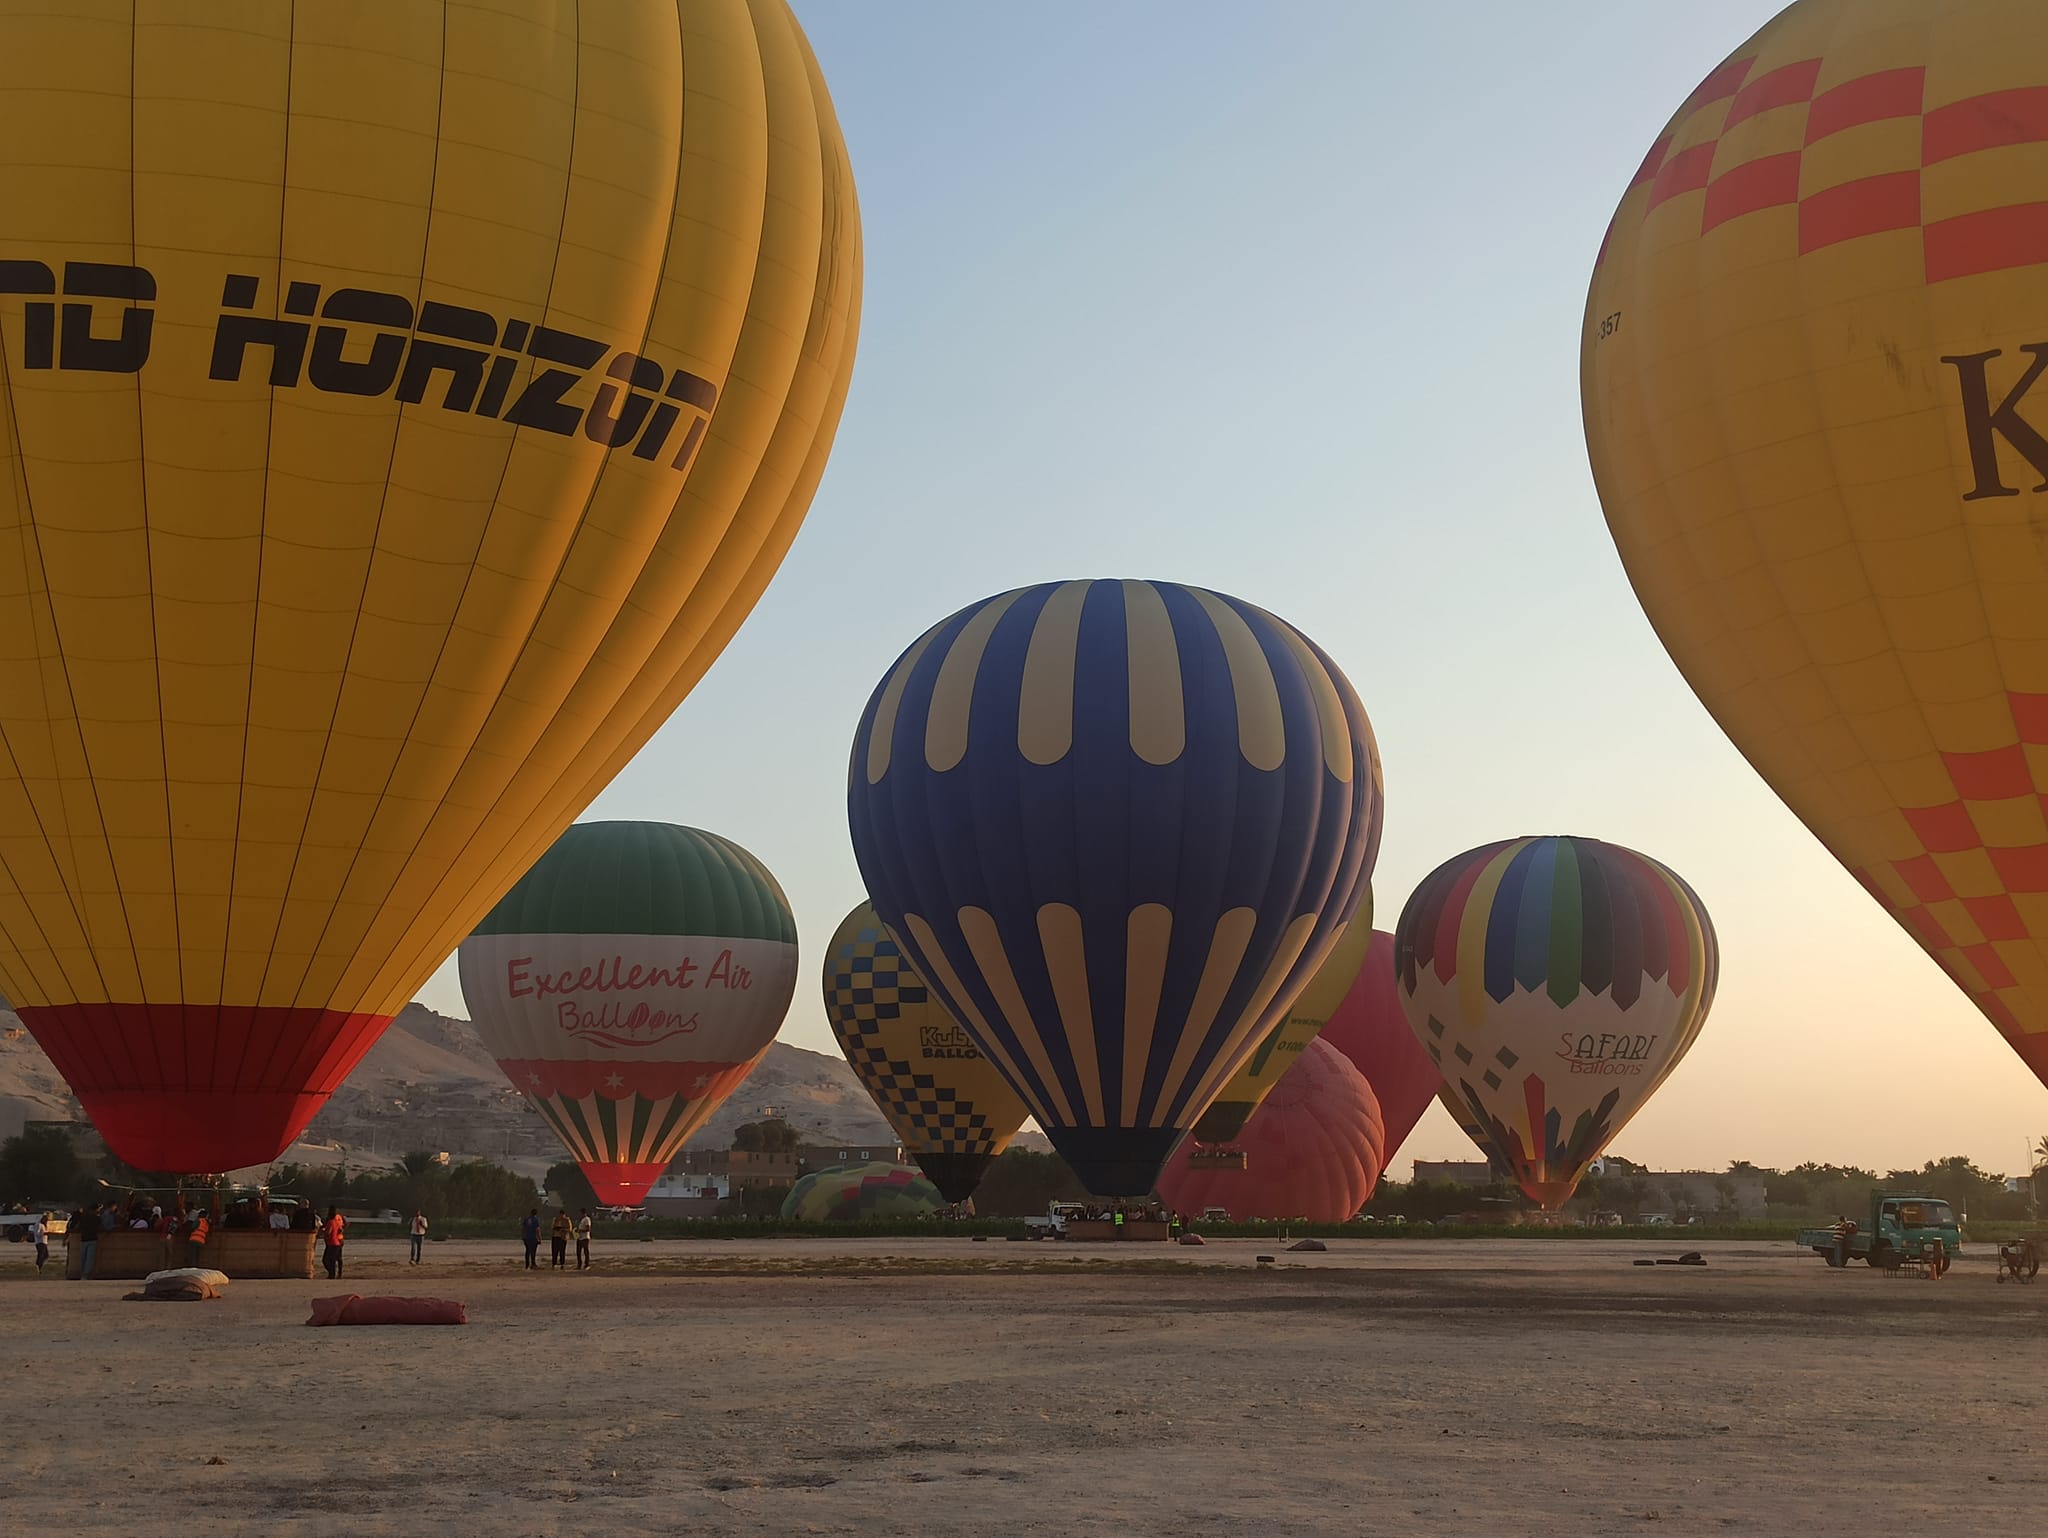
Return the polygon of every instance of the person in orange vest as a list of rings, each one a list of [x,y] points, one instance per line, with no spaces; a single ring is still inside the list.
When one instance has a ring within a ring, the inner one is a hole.
[[[346,1220],[340,1215],[335,1207],[331,1206],[322,1230],[324,1244],[323,1263],[330,1279],[339,1280],[343,1274],[343,1249],[345,1241]]]
[[[187,1233],[188,1267],[198,1267],[202,1264],[204,1248],[210,1235],[211,1224],[208,1215],[203,1211],[198,1211],[193,1217]]]

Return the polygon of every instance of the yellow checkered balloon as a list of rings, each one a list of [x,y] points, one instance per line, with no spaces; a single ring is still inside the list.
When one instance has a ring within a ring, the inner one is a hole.
[[[1002,1152],[1027,1117],[1026,1107],[938,1001],[933,998],[871,906],[864,902],[847,916],[829,942],[823,968],[823,994],[828,1019],[844,1055],[910,1153],[949,1202],[962,1202],[971,1195],[991,1159]]]
[[[1599,494],[1629,578],[1671,655],[1724,729],[1786,802],[1962,988],[2038,1075],[2048,1078],[2048,385],[2048,8],[2029,0],[1801,0],[1706,75],[1651,147],[1615,213],[1592,278],[1581,355],[1586,432]]]

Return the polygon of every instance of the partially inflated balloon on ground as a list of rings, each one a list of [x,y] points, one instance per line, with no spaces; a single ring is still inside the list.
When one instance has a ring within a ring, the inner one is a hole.
[[[1302,634],[1265,611],[1221,594],[1164,582],[1073,581],[1023,588],[968,606],[918,638],[881,680],[860,719],[849,766],[849,822],[855,854],[876,909],[931,989],[1017,1092],[1085,1186],[1101,1196],[1148,1193],[1167,1154],[1284,1015],[1289,1002],[1324,963],[1367,888],[1380,828],[1379,764],[1365,712],[1343,674]]]
[[[950,1203],[971,1197],[991,1159],[1002,1152],[1027,1117],[1025,1106],[951,1016],[929,992],[869,904],[862,903],[847,916],[829,942],[823,966],[823,992],[828,1022],[847,1060],[919,1167]]]
[[[1446,1085],[1483,1129],[1487,1144],[1532,1200],[1552,1209],[1566,1201],[1587,1167],[1685,1055],[1704,1020],[1715,989],[1719,959],[1712,925],[1691,889],[1666,867],[1630,850],[1580,837],[1522,838],[1469,851],[1435,870],[1410,897],[1396,929],[1395,970],[1403,1008],[1417,1037],[1444,1072]]]
[[[861,271],[859,224],[844,145],[815,62],[784,3],[364,3],[13,6],[0,19],[0,361],[0,986],[119,1156],[140,1168],[219,1172],[277,1156],[455,945],[676,707],[757,601],[811,503],[853,366]]]
[[[1410,1028],[1397,991],[1393,965],[1394,937],[1388,932],[1374,930],[1355,981],[1330,1016],[1320,1038],[1346,1055],[1371,1085],[1380,1108],[1384,1130],[1384,1155],[1388,1165],[1443,1086],[1443,1073]]]
[[[836,1168],[805,1175],[794,1184],[781,1209],[782,1218],[810,1222],[937,1216],[948,1206],[941,1192],[916,1170],[896,1164],[876,1164]]]
[[[1196,1151],[1192,1138],[1177,1149],[1159,1180],[1158,1195],[1173,1211],[1192,1216],[1218,1206],[1240,1221],[1295,1218],[1316,1222],[1344,1222],[1355,1216],[1369,1198],[1384,1166],[1380,1111],[1369,1084],[1343,1054],[1320,1040],[1311,1040],[1247,1121],[1235,1144],[1246,1155],[1243,1168],[1216,1168],[1190,1162]]]
[[[1582,393],[1591,466],[1615,545],[1645,611],[1687,681],[1754,767],[1860,883],[1937,962],[2038,1076],[2048,1081],[2048,411],[2048,32],[2034,0],[1806,0],[1790,6],[1711,70],[1656,137],[1620,202],[1594,265],[1582,335]],[[1946,1025],[1931,1025],[1925,1051],[1942,1055]],[[1814,966],[1854,967],[1853,956],[1814,956]]]
[[[797,979],[796,931],[788,904],[773,876],[748,851],[714,834],[664,823],[607,822],[573,825],[459,948],[459,975],[474,1025],[512,1084],[542,1113],[607,1204],[634,1205],[766,1051],[789,1008]]]
[[[1208,1145],[1229,1144],[1282,1076],[1289,1072],[1309,1042],[1323,1030],[1332,1012],[1354,985],[1372,937],[1372,895],[1369,887],[1358,911],[1320,970],[1311,978],[1280,1021],[1199,1118],[1190,1134],[1196,1143]]]

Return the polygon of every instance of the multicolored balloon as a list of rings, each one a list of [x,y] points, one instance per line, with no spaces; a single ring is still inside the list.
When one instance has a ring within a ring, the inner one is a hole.
[[[1397,990],[1393,963],[1394,936],[1374,929],[1355,980],[1331,1014],[1320,1038],[1344,1054],[1371,1084],[1382,1117],[1384,1162],[1388,1165],[1443,1087],[1444,1075],[1409,1026]]]
[[[458,950],[461,985],[476,1028],[512,1084],[542,1113],[607,1204],[636,1205],[693,1133],[744,1079],[775,1037],[793,999],[797,966],[796,928],[787,900],[767,868],[736,843],[696,829],[650,822],[600,822],[572,825]]]
[[[143,1169],[222,1172],[279,1155],[457,942],[678,705],[758,600],[808,508],[841,415],[858,327],[862,245],[847,154],[815,61],[783,0],[747,4],[11,6],[0,20],[0,422],[0,831],[0,986],[119,1156]]]
[[[1608,525],[1632,585],[1674,662],[1732,740],[1791,809],[1946,972],[2038,1076],[2048,1079],[2048,503],[2048,239],[2043,236],[2048,44],[2037,5],[1801,0],[1744,42],[1677,108],[1622,197],[1592,273],[1581,352],[1587,446]]]
[[[1196,1122],[1190,1135],[1195,1144],[1230,1145],[1280,1078],[1291,1070],[1310,1041],[1316,1038],[1355,982],[1372,938],[1372,893],[1369,885],[1358,909],[1324,963],[1299,994],[1279,1024],[1269,1033]]]
[[[1248,1120],[1236,1144],[1247,1155],[1242,1169],[1193,1163],[1197,1148],[1191,1137],[1173,1154],[1159,1180],[1158,1195],[1174,1211],[1195,1217],[1217,1206],[1239,1221],[1294,1219],[1328,1223],[1345,1222],[1355,1216],[1370,1198],[1385,1163],[1380,1108],[1367,1081],[1343,1054],[1320,1039],[1311,1039]]]
[[[1504,1177],[1510,1174],[1501,1156],[1494,1147],[1486,1127],[1478,1113],[1460,1099],[1447,1083],[1439,1091],[1436,1099],[1485,1158],[1490,1169]]]
[[[1225,595],[1164,582],[1072,581],[1018,589],[962,609],[916,640],[882,680],[864,711],[852,748],[848,801],[853,848],[875,907],[929,986],[1019,1094],[1088,1190],[1109,1197],[1147,1194],[1167,1154],[1274,1026],[1327,956],[1365,891],[1379,839],[1380,769],[1367,717],[1345,677],[1307,638],[1263,610]]]
[[[1688,886],[1662,864],[1618,846],[1582,838],[1539,836],[1490,845],[1449,860],[1423,881],[1404,907],[1395,935],[1396,982],[1409,1023],[1499,1158],[1531,1199],[1552,1210],[1567,1200],[1588,1166],[1684,1056],[1707,1016],[1718,975],[1718,945],[1706,913]]]
[[[1002,1152],[1027,1117],[1026,1107],[953,1018],[929,992],[869,904],[863,903],[849,913],[829,942],[823,966],[823,991],[827,1018],[843,1054],[917,1164],[950,1203],[964,1202],[974,1193],[990,1161]]]
[[[814,1222],[939,1216],[947,1210],[947,1202],[935,1185],[913,1168],[892,1164],[876,1163],[814,1172],[799,1179],[785,1198],[780,1215],[786,1220]]]

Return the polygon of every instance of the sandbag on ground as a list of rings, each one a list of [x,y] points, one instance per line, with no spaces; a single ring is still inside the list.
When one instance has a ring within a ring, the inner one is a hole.
[[[201,1267],[178,1267],[151,1272],[142,1279],[145,1289],[152,1283],[174,1278],[190,1278],[202,1281],[216,1288],[225,1288],[230,1282],[228,1275],[216,1269]]]
[[[342,1325],[459,1325],[467,1323],[466,1306],[460,1301],[431,1298],[401,1297],[367,1297],[352,1294],[311,1300],[312,1313],[307,1322],[309,1326]]]
[[[222,1288],[205,1279],[204,1275],[184,1270],[152,1274],[146,1281],[141,1291],[124,1294],[123,1301],[200,1301],[217,1299],[222,1296]]]

